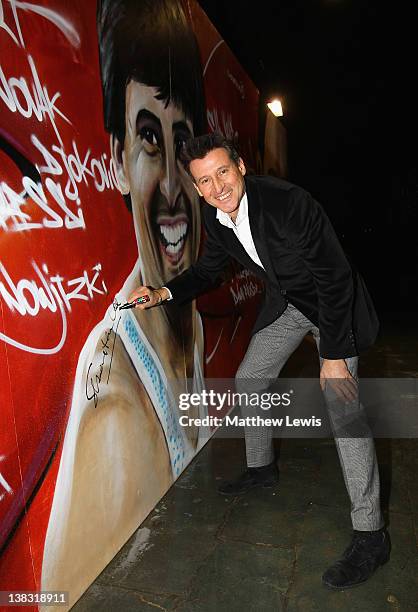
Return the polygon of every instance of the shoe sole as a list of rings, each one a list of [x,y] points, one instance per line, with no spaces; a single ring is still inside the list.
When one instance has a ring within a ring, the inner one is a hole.
[[[388,562],[390,558],[390,551],[385,558],[379,562],[375,570],[366,578],[360,581],[353,584],[339,587],[339,586],[332,585],[322,580],[322,583],[327,589],[335,591],[341,591],[354,588],[363,584],[368,580],[375,574],[377,570]]]
[[[243,495],[244,495],[251,490],[255,489],[256,488],[273,488],[277,486],[279,481],[277,479],[277,481],[270,483],[257,484],[250,486],[244,490],[243,490],[239,492],[235,492],[231,493],[222,491],[218,489],[217,492],[221,495],[225,496],[232,497]]]

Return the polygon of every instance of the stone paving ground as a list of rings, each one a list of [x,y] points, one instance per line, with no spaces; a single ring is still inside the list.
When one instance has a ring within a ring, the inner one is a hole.
[[[73,612],[138,611],[175,610],[181,612],[299,612],[322,611],[373,612],[377,611],[408,612],[418,611],[418,559],[417,555],[418,513],[418,492],[416,484],[418,469],[417,439],[376,440],[382,484],[383,508],[392,540],[391,560],[364,585],[341,592],[328,591],[321,585],[321,574],[342,552],[350,539],[351,529],[348,501],[333,440],[284,439],[278,445],[280,481],[273,489],[254,490],[241,497],[227,498],[215,493],[219,482],[241,473],[245,462],[244,440],[214,439],[209,442],[136,532],[73,608]],[[387,328],[376,346],[365,358],[362,370],[368,376],[418,376],[417,332],[399,322]],[[314,347],[306,341],[288,365],[285,375],[315,375]]]

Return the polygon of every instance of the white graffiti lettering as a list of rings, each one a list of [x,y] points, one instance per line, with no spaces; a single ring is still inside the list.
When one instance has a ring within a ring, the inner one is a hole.
[[[4,498],[6,494],[12,495],[13,493],[12,487],[9,484],[0,471],[0,487],[5,490],[0,492],[0,501]],[[4,460],[4,455],[3,455],[1,456],[0,457],[0,462]]]
[[[22,340],[15,339],[0,331],[0,339],[17,348],[32,353],[50,355],[59,352],[65,343],[67,332],[67,313],[72,311],[71,300],[78,300],[88,301],[93,299],[95,294],[102,295],[107,294],[107,288],[104,281],[99,279],[102,268],[100,262],[92,267],[93,275],[84,270],[80,276],[66,281],[63,277],[57,274],[50,276],[47,266],[43,264],[42,269],[32,260],[32,264],[36,279],[28,279],[24,278],[15,283],[9,274],[5,266],[0,262],[0,284],[0,295],[11,312],[17,311],[21,316],[37,317],[41,309],[48,310],[52,313],[59,313],[61,320],[61,338],[53,347],[36,347],[28,345]]]
[[[27,82],[26,78],[22,76],[18,77],[11,76],[7,79],[0,65],[0,98],[11,112],[17,112],[27,119],[31,119],[34,115],[39,122],[43,122],[47,116],[54,130],[60,144],[63,144],[56,123],[56,115],[58,115],[71,126],[71,122],[55,104],[61,95],[58,91],[51,98],[48,92],[47,87],[42,85],[34,61],[29,54],[27,58],[31,71],[32,79],[31,84]]]
[[[64,149],[55,145],[52,146],[52,151],[58,155],[61,160],[56,159],[53,155],[39,140],[35,135],[32,134],[31,141],[43,156],[45,165],[39,167],[40,174],[62,175],[64,167],[68,176],[68,180],[65,189],[65,194],[69,199],[77,201],[79,196],[77,186],[82,181],[89,186],[89,179],[94,179],[94,186],[100,192],[107,188],[119,188],[116,176],[116,173],[112,159],[110,159],[109,168],[106,167],[107,154],[103,153],[99,159],[90,159],[91,153],[89,149],[82,160],[78,151],[76,142],[72,140],[72,152],[67,155]]]
[[[42,156],[43,164],[37,167],[38,171],[45,179],[42,186],[26,175],[22,179],[22,192],[17,192],[4,182],[0,182],[0,227],[6,230],[18,231],[31,230],[39,228],[59,228],[64,227],[68,229],[85,228],[85,224],[78,185],[82,182],[88,186],[92,184],[100,193],[106,189],[119,189],[113,160],[104,153],[98,158],[92,158],[90,149],[81,158],[76,143],[72,141],[72,152],[67,154],[63,148],[53,144],[50,150],[33,134],[30,139]],[[22,209],[26,202],[26,198],[30,198],[46,215],[39,221],[33,221],[29,214],[25,213]],[[48,202],[52,197],[53,204],[58,205],[59,209],[58,213]],[[68,201],[75,202],[77,207],[75,211],[70,208]],[[61,185],[55,178],[62,177],[65,182]]]
[[[263,292],[263,286],[260,280],[248,269],[243,269],[235,275],[229,288],[233,299],[234,305],[237,305],[252,298],[252,297]]]
[[[250,283],[245,283],[237,287],[230,287],[230,291],[233,297],[234,305],[241,303],[253,297],[259,293],[261,293],[261,289],[253,282],[248,282]]]
[[[15,4],[13,0],[11,1],[12,9],[14,17],[15,25],[17,30],[18,36],[16,36],[12,30],[5,21],[2,0],[0,0],[0,29],[5,30],[8,35],[12,38],[16,45],[23,44],[23,40],[20,28],[20,24],[17,15]]]
[[[19,46],[26,47],[22,33],[17,9],[34,13],[48,20],[56,26],[73,46],[78,48],[81,42],[78,33],[70,22],[55,11],[43,6],[27,2],[23,2],[19,0],[8,0],[12,11],[16,35],[5,21],[2,0],[0,0],[0,29],[4,29],[14,42]]]
[[[245,100],[245,89],[243,83],[236,78],[228,69],[227,71],[227,75],[238,91],[242,100]]]

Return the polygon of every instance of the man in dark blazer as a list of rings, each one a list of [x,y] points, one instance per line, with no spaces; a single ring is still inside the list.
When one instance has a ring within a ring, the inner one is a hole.
[[[214,133],[187,141],[183,154],[183,163],[197,190],[208,205],[202,210],[207,237],[202,254],[197,262],[162,288],[140,287],[130,296],[131,300],[149,293],[151,301],[136,307],[147,308],[170,300],[181,305],[214,286],[231,256],[263,279],[266,287],[264,301],[254,327],[250,345],[236,375],[238,385],[251,381],[252,385],[276,378],[288,358],[309,331],[315,336],[320,358],[320,381],[328,406],[357,401],[357,355],[374,342],[378,328],[378,321],[370,298],[360,276],[350,266],[328,219],[320,205],[304,190],[283,180],[270,177],[246,176],[245,164],[234,147],[219,134]],[[328,588],[343,589],[365,582],[390,556],[390,543],[380,511],[379,477],[372,435],[357,437],[336,437],[335,440],[350,500],[353,529],[352,541],[339,560],[324,573],[322,581]],[[237,495],[255,487],[272,486],[278,479],[270,429],[249,427],[245,430],[247,470],[235,480],[220,487],[223,495]]]

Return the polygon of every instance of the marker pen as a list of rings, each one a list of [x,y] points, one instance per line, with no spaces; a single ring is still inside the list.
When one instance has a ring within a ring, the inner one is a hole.
[[[150,301],[150,299],[149,295],[145,295],[145,296],[140,297],[131,302],[129,302],[119,307],[119,310],[133,308],[138,304],[146,303]]]

